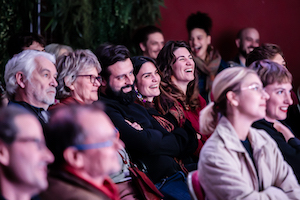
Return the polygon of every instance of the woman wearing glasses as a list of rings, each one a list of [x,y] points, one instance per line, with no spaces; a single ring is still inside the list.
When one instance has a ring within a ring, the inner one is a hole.
[[[57,80],[58,84],[57,91],[57,98],[61,102],[51,107],[52,109],[62,105],[74,104],[90,104],[98,100],[98,89],[101,84],[101,77],[98,75],[101,71],[101,67],[95,55],[89,50],[77,50],[67,54],[60,57],[57,61],[57,66],[58,76]]]
[[[300,189],[294,174],[290,166],[284,161],[281,153],[273,140],[265,131],[251,128],[251,124],[255,121],[266,117],[266,107],[269,96],[263,88],[262,82],[253,70],[241,67],[233,67],[224,70],[217,75],[212,86],[212,90],[215,101],[202,110],[200,116],[201,131],[208,134],[213,133],[201,151],[198,166],[199,180],[205,192],[206,198],[215,200],[222,199],[290,199],[299,199],[300,193]]]

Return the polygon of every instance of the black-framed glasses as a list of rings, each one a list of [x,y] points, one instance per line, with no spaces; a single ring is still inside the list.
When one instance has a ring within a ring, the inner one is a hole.
[[[88,77],[89,76],[90,77],[90,81],[93,85],[96,81],[97,80],[101,85],[102,81],[102,77],[100,76],[88,75],[77,75],[77,77]]]

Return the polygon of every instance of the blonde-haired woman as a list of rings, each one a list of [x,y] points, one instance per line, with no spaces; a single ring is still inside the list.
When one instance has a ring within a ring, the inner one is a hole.
[[[251,128],[251,124],[256,120],[264,118],[266,113],[266,100],[270,97],[264,90],[261,81],[255,72],[249,69],[241,67],[235,67],[226,69],[216,76],[212,88],[215,102],[209,104],[206,108],[201,111],[200,124],[202,133],[213,133],[202,149],[198,165],[198,170],[199,180],[206,194],[206,198],[211,200],[226,199],[299,199],[300,195],[300,189],[296,179],[291,168],[284,160],[276,144],[265,131]]]

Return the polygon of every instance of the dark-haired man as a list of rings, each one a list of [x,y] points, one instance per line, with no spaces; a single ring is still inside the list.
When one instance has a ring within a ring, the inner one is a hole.
[[[36,33],[26,32],[22,32],[11,37],[8,42],[8,52],[10,57],[12,57],[17,54],[23,51],[24,50],[30,50],[45,51],[45,47],[46,43],[44,37]]]
[[[145,56],[149,57],[153,59],[156,59],[161,49],[163,48],[164,44],[164,37],[162,31],[158,27],[152,26],[147,26],[141,28],[137,30],[133,39],[136,46],[138,48],[142,51],[143,56]]]
[[[101,96],[100,100],[106,104],[106,112],[120,132],[120,137],[125,144],[127,150],[134,162],[143,163],[147,171],[147,175],[156,185],[164,196],[164,199],[185,199],[187,200],[191,198],[189,194],[187,186],[185,182],[185,178],[178,164],[173,158],[177,156],[182,152],[187,140],[181,140],[181,135],[183,138],[187,137],[187,132],[177,133],[170,133],[159,124],[154,118],[150,116],[147,110],[133,101],[136,99],[136,92],[134,88],[135,77],[133,73],[133,65],[130,59],[130,55],[128,50],[125,46],[119,45],[105,45],[100,47],[96,53],[103,69],[101,73],[103,80],[101,87]],[[176,179],[176,183],[171,180]]]
[[[46,147],[42,128],[35,116],[23,108],[13,106],[9,106],[0,110],[0,185],[1,192],[0,193],[0,199],[15,200],[28,200],[32,197],[48,187],[47,176],[47,165],[52,162],[53,162],[54,158],[51,152]]]

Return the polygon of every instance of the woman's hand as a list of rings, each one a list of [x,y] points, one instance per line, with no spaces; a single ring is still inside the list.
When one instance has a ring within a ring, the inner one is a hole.
[[[295,137],[293,133],[284,125],[280,122],[279,121],[275,121],[273,126],[278,132],[282,133],[286,141],[287,143],[289,139]]]

